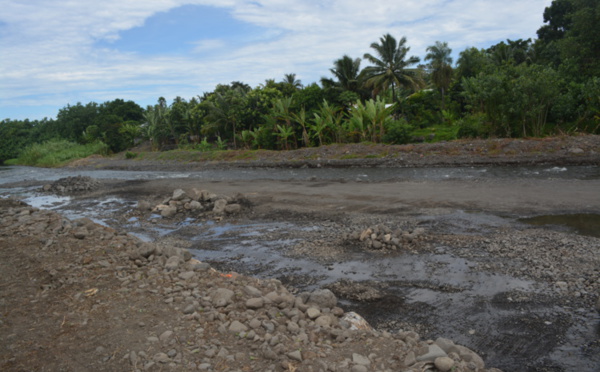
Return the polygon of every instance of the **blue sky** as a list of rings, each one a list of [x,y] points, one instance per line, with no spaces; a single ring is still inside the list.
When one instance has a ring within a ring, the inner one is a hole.
[[[328,76],[334,60],[346,54],[354,58],[361,57],[386,32],[398,38],[406,36],[411,55],[424,57],[427,47],[438,41],[448,42],[456,57],[460,51],[472,46],[484,48],[506,39],[535,38],[535,32],[543,23],[543,10],[552,0],[344,0],[220,0],[54,0],[0,0],[0,119],[38,119],[55,116],[59,109],[69,104],[107,101],[119,98],[134,101],[143,106],[154,104],[161,95],[169,101],[178,96],[188,99],[214,89],[215,84],[242,81],[254,87],[269,79],[281,80],[286,73],[294,73],[305,84],[319,81],[321,77]]]

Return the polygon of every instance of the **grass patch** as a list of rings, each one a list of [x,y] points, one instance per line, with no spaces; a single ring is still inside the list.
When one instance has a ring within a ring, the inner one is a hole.
[[[44,167],[57,167],[76,159],[84,158],[94,154],[106,155],[109,150],[108,146],[101,142],[82,145],[64,140],[54,140],[38,144],[34,144],[25,148],[18,158],[10,161],[10,165],[22,165]]]
[[[410,133],[413,138],[423,138],[425,142],[429,142],[433,143],[443,141],[449,141],[457,139],[457,132],[458,128],[445,125],[439,125],[441,126],[436,126],[420,129],[415,130]]]

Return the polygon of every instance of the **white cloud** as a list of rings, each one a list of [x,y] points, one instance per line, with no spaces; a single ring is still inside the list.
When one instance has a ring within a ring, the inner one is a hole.
[[[541,26],[543,9],[550,4],[551,0],[474,0],[413,0],[392,2],[388,0],[335,0],[324,2],[320,0],[225,0],[106,0],[102,2],[87,0],[1,0],[0,25],[0,113],[3,107],[35,104],[32,97],[37,97],[41,104],[56,104],[58,108],[74,101],[107,100],[117,98],[126,98],[142,103],[164,96],[170,99],[178,95],[188,98],[212,89],[216,84],[239,80],[255,86],[269,78],[282,79],[284,73],[294,73],[307,84],[327,75],[333,61],[346,53],[356,59],[369,51],[369,45],[387,32],[397,37],[406,36],[411,50],[410,55],[424,55],[426,47],[437,41],[447,41],[456,53],[470,46],[486,47],[500,40],[535,37],[535,31]],[[219,38],[199,39],[188,56],[142,56],[132,52],[95,46],[99,40],[109,41],[118,39],[122,31],[141,26],[150,16],[187,4],[209,5],[228,9],[236,19],[264,28],[264,32],[257,36],[244,35],[251,42],[235,48]],[[67,103],[59,100],[69,98]]]
[[[222,48],[226,46],[226,44],[223,40],[219,39],[203,39],[205,40],[200,40],[194,43],[193,53],[211,52]]]

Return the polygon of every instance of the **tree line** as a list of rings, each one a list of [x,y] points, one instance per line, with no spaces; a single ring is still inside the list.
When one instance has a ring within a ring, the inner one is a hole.
[[[410,54],[406,39],[386,34],[370,45],[370,52],[357,59],[346,55],[334,61],[329,71],[332,77],[324,77],[318,82],[303,86],[292,72],[279,81],[271,79],[253,88],[242,82],[217,85],[213,91],[188,100],[178,97],[169,104],[164,98],[144,109],[134,102],[118,99],[100,104],[94,103],[70,105],[60,109],[55,120],[3,120],[0,124],[0,162],[15,157],[30,144],[59,139],[80,143],[103,142],[115,153],[133,146],[135,139],[148,138],[157,150],[176,146],[200,149],[217,148],[291,149],[335,143],[370,142],[401,143],[470,137],[522,137],[564,133],[600,133],[600,3],[595,0],[555,0],[544,10],[544,24],[537,32],[538,39],[505,40],[486,49],[468,48],[460,52],[455,65],[451,56],[452,50],[446,42],[437,41],[427,48],[424,60]]]

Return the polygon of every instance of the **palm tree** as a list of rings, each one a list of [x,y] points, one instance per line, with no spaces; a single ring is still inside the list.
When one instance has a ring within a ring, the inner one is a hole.
[[[441,91],[442,103],[442,110],[445,110],[445,93],[448,89],[452,80],[453,71],[452,64],[452,58],[450,55],[452,51],[448,46],[447,42],[443,42],[436,41],[435,45],[429,47],[425,50],[429,53],[425,56],[425,61],[431,61],[432,75],[432,80],[435,86]]]
[[[410,48],[405,46],[406,38],[404,37],[397,43],[395,38],[388,33],[380,38],[380,43],[372,43],[370,47],[376,51],[377,57],[367,53],[362,57],[367,60],[375,66],[367,66],[363,71],[366,79],[365,84],[370,87],[373,87],[374,91],[385,90],[391,86],[393,100],[396,101],[396,86],[399,87],[403,86],[417,90],[424,85],[418,69],[407,68],[421,61],[418,57],[412,56],[405,60],[407,54]]]
[[[334,61],[334,67],[329,70],[335,77],[337,81],[327,78],[321,78],[321,81],[324,86],[338,87],[344,90],[352,91],[358,93],[361,85],[360,72],[360,64],[361,60],[359,58],[353,59],[347,55],[344,55],[343,57]]]
[[[285,74],[282,82],[291,86],[294,90],[302,88],[302,84],[300,80],[296,78],[296,74],[294,73],[290,73],[292,74]]]

